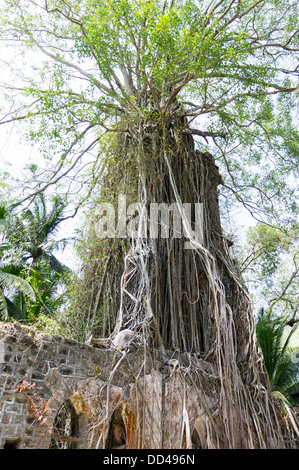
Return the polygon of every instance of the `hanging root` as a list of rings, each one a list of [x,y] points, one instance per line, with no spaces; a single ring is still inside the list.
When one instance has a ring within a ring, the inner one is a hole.
[[[298,431],[292,413],[287,427],[282,427],[280,421],[283,405],[272,396],[256,337],[251,301],[228,250],[228,246],[221,232],[217,194],[217,185],[222,181],[211,157],[194,150],[192,136],[177,137],[175,119],[165,126],[152,125],[152,135],[144,134],[142,126],[131,130],[131,139],[119,142],[119,166],[112,169],[103,185],[103,192],[116,202],[118,194],[134,186],[128,202],[136,198],[141,204],[140,220],[147,220],[151,203],[176,203],[186,238],[176,238],[171,230],[168,238],[152,238],[142,232],[141,226],[131,241],[125,240],[101,241],[102,253],[108,253],[105,263],[92,264],[93,275],[98,285],[91,294],[87,317],[94,321],[100,305],[102,318],[106,319],[101,332],[113,340],[121,330],[131,330],[130,343],[137,345],[156,362],[156,370],[163,370],[165,387],[170,387],[170,378],[177,373],[183,388],[182,429],[181,444],[189,448],[192,444],[186,393],[191,387],[205,416],[200,425],[205,427],[206,437],[203,445],[209,448],[281,448],[292,446]],[[182,202],[200,202],[203,207],[203,240],[196,239],[182,207]],[[144,424],[149,413],[144,396],[141,417]],[[167,433],[169,415],[161,432]],[[145,379],[140,370],[136,384]],[[184,249],[187,238],[193,249]],[[110,381],[116,372],[113,368]],[[117,263],[114,252],[119,254]],[[139,395],[143,391],[140,384]],[[109,297],[109,310],[106,304]]]

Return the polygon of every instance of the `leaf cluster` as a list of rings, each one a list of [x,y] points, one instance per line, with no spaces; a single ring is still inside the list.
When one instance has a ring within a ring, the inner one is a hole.
[[[290,341],[297,329],[298,323],[291,328],[287,327],[287,320],[282,317],[273,317],[270,312],[266,313],[264,309],[260,309],[256,327],[258,340],[263,354],[265,364],[269,377],[272,391],[281,393],[288,402],[292,401],[291,394],[298,391],[299,381],[299,365],[297,361],[294,362],[293,349],[290,345]]]
[[[23,121],[29,123],[27,138],[41,142],[41,151],[46,158],[53,159],[53,171],[42,179],[38,191],[45,190],[59,181],[68,180],[73,188],[81,177],[81,202],[86,199],[85,186],[93,187],[97,175],[99,154],[105,144],[105,133],[121,133],[127,136],[150,116],[156,115],[167,124],[173,112],[185,118],[184,125],[177,129],[178,138],[188,131],[197,135],[197,145],[215,155],[223,176],[224,186],[221,194],[228,204],[237,201],[256,217],[263,215],[270,219],[283,219],[285,224],[290,224],[298,210],[296,192],[291,182],[296,172],[298,153],[298,132],[294,118],[297,105],[297,77],[298,29],[294,18],[298,18],[298,5],[285,0],[264,1],[226,0],[208,2],[145,0],[74,1],[70,4],[64,0],[5,0],[1,15],[0,37],[8,44],[17,43],[46,59],[35,66],[32,75],[29,67],[18,85],[4,84],[5,96],[11,100],[10,111],[3,116],[1,123]],[[24,197],[30,199],[37,193],[35,188]],[[16,106],[23,97],[23,104]],[[181,106],[175,107],[176,99]]]
[[[0,279],[1,291],[1,317],[6,320],[10,317],[20,320],[34,321],[41,313],[48,315],[57,309],[63,300],[63,276],[67,276],[70,270],[58,260],[54,253],[58,248],[65,247],[67,240],[63,239],[58,241],[53,238],[57,232],[58,226],[62,219],[65,205],[60,198],[54,197],[50,211],[42,194],[35,201],[32,207],[25,208],[18,212],[12,209],[8,209],[5,218],[5,230],[3,235],[4,239],[0,247],[1,263]]]

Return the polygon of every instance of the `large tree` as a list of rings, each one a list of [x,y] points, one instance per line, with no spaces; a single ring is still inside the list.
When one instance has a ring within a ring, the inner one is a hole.
[[[1,122],[29,121],[28,137],[41,143],[41,149],[53,165],[36,176],[36,182],[23,197],[24,202],[66,180],[68,196],[82,188],[75,210],[89,197],[95,187],[100,187],[99,201],[117,203],[119,194],[126,194],[128,202],[138,201],[147,212],[151,203],[177,204],[191,249],[186,249],[184,238],[177,238],[172,230],[169,238],[151,237],[149,232],[136,234],[132,239],[94,240],[86,266],[83,302],[86,324],[93,325],[98,314],[102,314],[104,334],[114,334],[127,327],[166,365],[175,350],[186,379],[192,382],[200,398],[218,395],[218,412],[209,412],[211,440],[221,447],[283,447],[284,431],[278,420],[278,404],[270,395],[270,389],[257,345],[250,299],[229,252],[228,244],[222,233],[219,215],[217,187],[221,182],[226,201],[237,198],[255,217],[264,215],[272,222],[280,218],[290,225],[296,206],[292,176],[295,170],[298,153],[298,134],[293,119],[296,97],[298,68],[295,60],[299,50],[297,24],[298,6],[288,1],[204,1],[114,0],[109,1],[21,0],[5,0],[1,14],[2,38],[8,43],[18,44],[30,50],[34,75],[23,67],[22,78],[6,84],[6,98],[13,103]],[[182,203],[199,203],[203,206],[203,238],[195,238],[182,209]],[[214,369],[215,374],[200,373],[199,361],[203,359]]]

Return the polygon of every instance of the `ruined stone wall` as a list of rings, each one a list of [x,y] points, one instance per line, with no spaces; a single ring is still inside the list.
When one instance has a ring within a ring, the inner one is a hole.
[[[37,449],[60,448],[79,448],[176,449],[190,447],[191,438],[194,446],[205,447],[207,435],[205,410],[202,406],[195,390],[184,381],[175,365],[175,360],[168,370],[140,347],[132,345],[124,351],[116,351],[105,347],[97,348],[55,335],[39,334],[33,329],[16,323],[0,323],[0,448],[28,448]],[[35,404],[36,413],[28,412],[28,404]],[[209,409],[213,408],[213,402],[205,402]]]
[[[108,375],[115,360],[115,352],[105,349],[99,349],[56,335],[38,334],[34,329],[16,324],[10,324],[0,323],[0,448],[17,445],[28,448],[49,448],[51,437],[53,421],[58,409],[68,397],[73,395],[76,391],[78,383],[84,381],[88,378],[101,378],[105,380]],[[30,396],[36,403],[37,399],[35,394],[47,401],[51,399],[50,408],[46,415],[47,420],[42,426],[35,423],[33,417],[29,415],[26,404]],[[119,368],[115,374],[115,381],[121,385],[131,379],[124,368]],[[34,388],[15,393],[16,388],[22,384],[25,379],[29,385],[35,384]]]

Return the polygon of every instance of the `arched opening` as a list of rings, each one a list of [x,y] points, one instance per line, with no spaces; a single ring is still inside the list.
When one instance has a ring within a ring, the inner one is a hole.
[[[195,449],[206,449],[207,447],[207,427],[205,417],[202,415],[196,418],[194,422],[193,429],[191,434],[192,448]]]
[[[122,416],[122,406],[119,406],[113,413],[110,421],[109,426],[108,432],[106,440],[105,449],[121,449],[127,447],[127,441],[126,430],[124,422]]]
[[[200,438],[198,432],[196,428],[194,428],[191,436],[192,446],[193,449],[200,449],[202,448]]]
[[[21,443],[22,439],[21,437],[12,437],[10,438],[6,438],[3,448],[4,449],[16,449],[20,448]]]
[[[52,432],[51,436],[50,449],[76,449],[77,447],[79,436],[79,419],[75,409],[73,405],[70,400],[66,400],[63,404],[59,409],[54,420]]]

